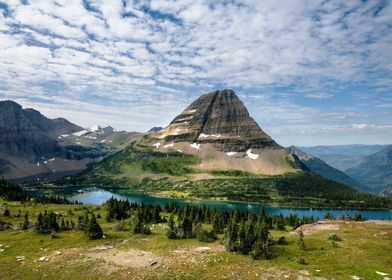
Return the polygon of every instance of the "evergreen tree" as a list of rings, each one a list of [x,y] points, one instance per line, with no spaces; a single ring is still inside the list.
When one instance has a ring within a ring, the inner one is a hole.
[[[304,240],[304,235],[302,230],[299,230],[299,236],[298,245],[301,250],[307,250]]]
[[[44,228],[43,221],[43,217],[42,213],[39,213],[37,219],[35,226],[35,231],[39,232],[43,232],[43,226]]]
[[[66,230],[67,228],[63,217],[60,224],[60,229],[62,230]]]
[[[88,237],[92,240],[95,239],[99,239],[103,237],[103,231],[102,229],[96,220],[96,218],[94,214],[92,214],[92,216],[87,225],[86,228],[85,232]]]
[[[177,237],[177,230],[175,226],[174,221],[173,215],[170,215],[169,221],[168,224],[168,228],[166,232],[166,236],[170,239],[176,239]]]
[[[4,217],[9,217],[10,216],[10,212],[8,208],[6,208],[3,213]]]
[[[182,232],[183,230],[183,238],[189,238],[193,236],[193,228],[192,222],[190,218],[186,216],[183,220],[181,224]]]
[[[216,213],[213,218],[213,231],[217,234],[222,234],[224,231],[224,226],[223,219],[221,213]]]
[[[253,244],[255,241],[254,222],[254,221],[251,217],[246,223],[245,225],[246,239],[244,250],[244,251],[247,254],[251,251]]]
[[[284,231],[285,229],[285,225],[284,218],[282,214],[280,214],[276,219],[276,229],[279,230]]]
[[[270,258],[269,245],[268,235],[269,235],[267,219],[266,215],[262,213],[259,218],[259,220],[256,226],[256,236],[257,238],[252,248],[252,252],[251,254],[253,258],[257,259],[261,258],[266,259]]]
[[[22,230],[28,230],[30,225],[28,214],[27,211],[24,216],[24,220],[22,226]]]
[[[244,224],[243,220],[239,226],[238,235],[238,251],[242,253],[243,254],[247,254],[249,253],[247,244],[248,245],[247,240],[246,229],[245,222]]]
[[[227,251],[231,251],[232,252],[237,251],[237,240],[238,226],[234,219],[233,219],[225,230],[225,246]]]
[[[139,234],[143,232],[143,226],[142,217],[142,213],[139,211],[137,211],[136,215],[134,231],[135,234]]]

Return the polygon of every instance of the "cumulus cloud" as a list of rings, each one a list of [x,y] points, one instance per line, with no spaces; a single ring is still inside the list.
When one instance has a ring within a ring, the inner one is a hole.
[[[105,114],[103,122],[109,120],[120,128],[145,130],[171,118],[199,94],[223,87],[233,88],[240,93],[251,112],[262,125],[270,126],[273,134],[277,125],[300,125],[306,123],[336,125],[336,116],[347,116],[339,121],[352,126],[354,121],[363,121],[364,116],[374,116],[375,109],[388,110],[390,102],[381,100],[374,92],[391,97],[392,41],[392,6],[391,1],[326,1],[256,0],[234,1],[146,0],[142,1],[128,0],[95,1],[87,0],[45,0],[27,1],[7,0],[0,5],[0,99],[14,99],[44,110],[53,116],[78,111],[77,121],[84,125],[91,125],[91,117],[80,113],[84,105],[94,117],[105,111],[113,113],[112,118]],[[373,117],[371,124],[376,125],[385,122],[385,117]],[[369,100],[360,105],[358,99]],[[350,114],[363,115],[355,119]],[[136,113],[130,116],[129,107]],[[48,99],[52,104],[49,111]]]

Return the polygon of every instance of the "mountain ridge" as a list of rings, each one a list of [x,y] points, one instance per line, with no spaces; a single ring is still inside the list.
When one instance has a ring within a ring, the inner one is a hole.
[[[134,135],[123,133],[114,133],[112,127],[102,128],[98,131],[88,131],[89,137],[79,137],[75,134],[85,129],[75,124],[74,124],[63,118],[49,119],[35,109],[29,108],[24,109],[20,104],[10,100],[0,101],[0,175],[10,180],[23,181],[65,175],[85,169],[88,163],[94,160],[99,160],[101,157],[113,152],[114,143],[121,141],[128,144],[127,137],[131,140]],[[112,143],[104,143],[106,138]],[[100,138],[93,135],[94,133],[98,133]],[[114,151],[119,149],[115,148]]]
[[[309,169],[309,170],[326,178],[345,184],[354,188],[361,191],[365,191],[369,192],[370,190],[365,186],[355,180],[346,174],[344,172],[332,167],[322,160],[317,157],[307,154],[297,147],[291,145],[288,149],[292,152],[296,154],[299,158]]]

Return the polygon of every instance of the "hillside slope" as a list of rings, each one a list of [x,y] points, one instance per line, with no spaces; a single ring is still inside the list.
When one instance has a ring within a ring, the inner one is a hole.
[[[298,148],[294,146],[292,146],[288,149],[299,157],[298,158],[309,168],[309,170],[324,177],[341,183],[352,187],[358,190],[363,191],[370,191],[369,189],[343,172],[337,169],[332,167],[322,160],[316,157],[309,155]]]
[[[392,144],[384,149],[374,154],[367,157],[361,162],[355,166],[347,170],[346,169],[346,173],[357,180],[367,185],[373,191],[377,193],[388,187],[392,186]]]

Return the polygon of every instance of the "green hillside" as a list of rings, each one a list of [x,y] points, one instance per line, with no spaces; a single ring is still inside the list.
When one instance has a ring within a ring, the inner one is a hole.
[[[105,188],[120,188],[125,192],[143,193],[158,196],[174,197],[190,199],[200,199],[240,201],[266,203],[278,205],[305,207],[344,207],[373,208],[392,208],[392,200],[359,192],[343,184],[332,181],[310,172],[298,172],[274,176],[258,175],[236,170],[198,170],[198,157],[177,152],[169,152],[165,153],[153,151],[151,148],[135,144],[116,154],[90,166],[87,170],[75,176],[66,177],[50,184],[65,186],[97,186]]]

